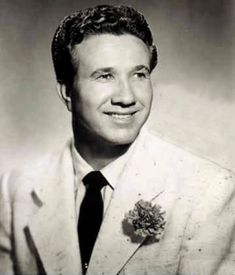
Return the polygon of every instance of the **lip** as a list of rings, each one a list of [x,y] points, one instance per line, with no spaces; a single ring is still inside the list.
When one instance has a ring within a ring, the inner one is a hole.
[[[103,112],[107,115],[121,115],[119,116],[124,115],[122,116],[129,115],[133,115],[139,111],[137,110],[133,111],[127,111],[129,112],[125,111],[127,112],[113,111],[111,111]]]
[[[138,111],[133,111],[131,112],[104,112],[104,114],[105,114],[115,121],[120,122],[125,122],[123,123],[131,121],[133,117]]]

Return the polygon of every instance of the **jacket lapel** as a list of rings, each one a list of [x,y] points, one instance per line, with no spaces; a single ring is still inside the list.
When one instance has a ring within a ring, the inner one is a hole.
[[[133,150],[133,153],[126,166],[120,178],[118,186],[116,187],[112,197],[111,202],[106,213],[91,257],[87,275],[97,274],[98,275],[105,274],[114,275],[118,273],[132,256],[141,245],[143,243],[144,239],[137,242],[132,242],[129,236],[125,235],[123,231],[122,224],[125,215],[128,211],[133,209],[136,202],[141,199],[149,201],[156,195],[164,190],[164,179],[163,174],[159,175],[159,180],[156,175],[156,163],[146,148],[145,144],[140,137]]]
[[[47,274],[81,274],[80,254],[79,253],[77,231],[76,227],[77,227],[74,198],[73,169],[69,147],[67,148],[60,158],[59,163],[57,162],[54,166],[50,167],[49,171],[43,171],[47,174],[38,179],[39,182],[34,191],[34,195],[39,201],[41,206],[30,221],[29,226],[30,233],[44,268]]]
[[[121,270],[142,244],[144,239],[134,243],[123,231],[122,224],[125,215],[129,210],[133,209],[136,202],[141,199],[149,201],[158,194],[164,192],[154,201],[161,205],[166,212],[166,220],[170,214],[171,209],[177,195],[181,192],[178,188],[182,185],[182,179],[177,178],[177,168],[170,162],[172,151],[160,141],[154,140],[154,151],[151,147],[152,140],[145,135],[141,135],[134,146],[133,151],[114,191],[103,221],[92,255],[87,273],[87,275],[100,275],[104,274],[115,275]],[[59,162],[51,168],[51,164],[49,173],[38,178],[38,184],[34,191],[40,205],[38,210],[30,221],[29,224],[30,233],[47,274],[82,274],[77,232],[77,220],[75,210],[73,176],[73,169],[69,147],[67,148]],[[164,243],[162,239],[160,245]]]

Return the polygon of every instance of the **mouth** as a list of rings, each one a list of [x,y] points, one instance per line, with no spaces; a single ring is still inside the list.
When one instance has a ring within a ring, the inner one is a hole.
[[[133,112],[126,113],[112,112],[105,112],[105,114],[115,119],[122,120],[127,120],[133,117],[136,112],[137,114],[137,111]]]

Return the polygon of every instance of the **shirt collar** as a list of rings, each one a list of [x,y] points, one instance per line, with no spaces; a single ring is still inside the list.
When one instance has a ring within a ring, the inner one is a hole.
[[[127,163],[130,155],[134,148],[137,141],[138,137],[137,138],[133,143],[128,149],[127,152],[122,155],[100,170],[100,171],[105,177],[108,181],[112,189],[114,189],[117,183],[119,178]],[[77,184],[82,181],[85,175],[94,170],[84,159],[79,153],[76,149],[75,147],[74,140],[72,143],[72,154],[74,169],[75,175],[77,179]]]
[[[74,141],[73,139],[72,146],[72,157],[74,169],[75,176],[77,180],[75,181],[77,182],[76,185],[82,181],[82,180],[85,176],[86,175],[92,171],[94,171],[94,170],[82,157],[78,152],[75,147]]]

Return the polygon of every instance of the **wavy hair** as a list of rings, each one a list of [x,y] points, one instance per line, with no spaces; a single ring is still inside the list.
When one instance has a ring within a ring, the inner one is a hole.
[[[75,45],[81,43],[85,37],[90,35],[108,33],[116,35],[129,34],[136,36],[144,42],[151,52],[150,68],[151,72],[157,64],[157,49],[153,42],[153,37],[147,22],[142,14],[131,7],[127,6],[100,5],[93,8],[86,8],[88,9],[78,11],[64,18],[58,27],[53,38],[51,50],[52,50],[52,57],[57,80],[60,84],[71,85],[73,82],[75,71],[72,60],[72,51]]]

